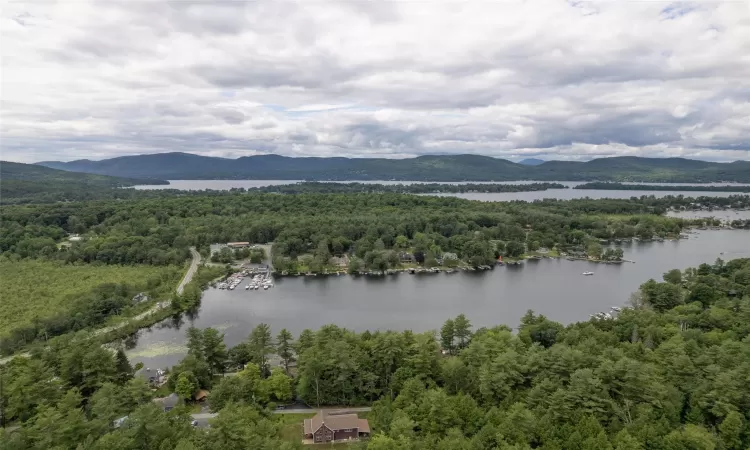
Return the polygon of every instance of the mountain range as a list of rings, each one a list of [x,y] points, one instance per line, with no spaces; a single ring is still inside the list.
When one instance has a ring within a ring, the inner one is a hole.
[[[86,159],[67,162],[45,161],[36,164],[54,169],[130,178],[176,179],[259,179],[314,180],[491,181],[537,180],[544,181],[624,181],[647,182],[750,182],[750,161],[720,163],[678,158],[613,157],[596,159],[586,162],[548,161],[533,165],[516,163],[503,159],[477,155],[431,155],[405,159],[322,157],[288,157],[276,155],[256,155],[231,159],[176,152],[168,153],[126,156],[95,161]]]

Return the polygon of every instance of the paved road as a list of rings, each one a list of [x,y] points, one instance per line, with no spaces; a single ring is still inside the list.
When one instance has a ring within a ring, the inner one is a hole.
[[[194,247],[190,247],[190,251],[192,255],[192,261],[190,266],[183,279],[180,283],[177,288],[177,293],[181,295],[184,291],[184,287],[191,281],[201,261],[201,256]]]
[[[297,409],[290,409],[274,410],[274,414],[310,414],[321,410],[328,413],[349,413],[366,412],[371,411],[371,407],[353,407],[351,408],[325,408],[317,409],[313,408]],[[208,421],[218,415],[217,413],[198,413],[190,415],[197,423],[197,427],[204,427],[208,425]]]
[[[161,310],[170,306],[170,301],[163,301],[156,304],[146,311],[131,318],[126,321],[113,326],[102,328],[94,331],[94,335],[100,335],[123,327],[131,321],[137,321],[145,318]],[[201,261],[201,256],[194,247],[190,247],[190,251],[192,255],[192,259],[191,264],[182,280],[177,288],[177,293],[181,295],[184,290],[184,287],[191,281],[198,268]]]
[[[274,410],[274,414],[305,414],[314,413],[321,410],[327,413],[350,413],[367,412],[371,411],[371,407],[353,407],[349,408],[345,407],[341,408],[306,408],[288,409]]]

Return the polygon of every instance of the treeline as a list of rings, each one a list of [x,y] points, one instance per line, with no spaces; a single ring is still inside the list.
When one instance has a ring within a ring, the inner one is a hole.
[[[289,194],[320,193],[393,193],[416,194],[445,193],[465,193],[469,192],[484,193],[503,193],[537,191],[542,191],[550,189],[566,189],[567,186],[557,183],[500,184],[494,183],[472,183],[460,184],[438,183],[386,184],[353,182],[349,183],[323,182],[299,182],[294,184],[265,186],[247,189],[246,192],[255,192]],[[244,188],[239,188],[238,191],[244,191]]]
[[[230,263],[236,260],[249,259],[251,263],[262,263],[266,256],[265,252],[263,248],[244,248],[232,249],[228,247],[222,247],[219,251],[212,254],[211,259],[212,262],[221,263]]]
[[[628,190],[651,191],[694,191],[717,192],[741,192],[745,193],[750,192],[750,186],[726,185],[717,186],[695,185],[664,185],[642,184],[631,184],[612,182],[590,182],[574,186],[574,189],[605,190]]]
[[[189,258],[189,246],[196,246],[207,255],[209,244],[236,241],[259,243],[275,242],[274,257],[290,258],[293,263],[300,256],[313,256],[318,249],[332,255],[353,254],[362,260],[371,251],[390,250],[426,251],[433,249],[456,254],[465,261],[486,261],[504,252],[510,242],[515,249],[519,242],[532,251],[537,248],[584,249],[590,240],[664,237],[676,235],[690,221],[662,216],[670,206],[679,209],[750,207],[750,196],[710,197],[645,197],[626,200],[610,199],[548,200],[533,202],[476,202],[450,197],[417,196],[400,194],[308,194],[290,195],[227,193],[212,195],[169,196],[125,201],[105,201],[5,207],[0,222],[0,256],[11,259],[46,258],[72,263],[135,264],[165,265],[180,264]],[[65,242],[69,234],[81,235],[76,242]],[[420,241],[426,248],[418,249]]]
[[[199,389],[211,386],[210,407],[219,414],[208,429],[191,428],[186,410],[180,407],[166,414],[158,410],[144,385],[128,379],[131,372],[122,357],[97,347],[83,347],[73,340],[41,350],[32,359],[17,358],[1,369],[6,395],[2,398],[6,419],[21,426],[16,432],[0,432],[1,450],[56,448],[137,449],[302,448],[299,435],[282,435],[280,422],[266,409],[296,396],[313,405],[373,405],[369,417],[372,439],[352,445],[357,449],[504,450],[533,449],[628,450],[745,450],[750,444],[750,394],[745,385],[750,376],[750,259],[739,259],[665,273],[662,280],[645,282],[629,307],[612,319],[595,319],[565,326],[529,311],[515,333],[507,326],[475,329],[464,315],[446,321],[438,332],[385,331],[356,333],[334,325],[302,332],[295,341],[284,329],[274,338],[267,325],[260,325],[238,346],[227,350],[219,331],[191,329],[188,333],[188,355],[170,372],[169,385],[185,400]],[[223,370],[246,367],[235,376],[217,377]],[[120,426],[113,425],[114,419],[128,415]]]
[[[69,172],[36,165],[0,161],[0,204],[15,204],[57,202],[79,201],[109,198],[128,198],[128,190],[121,189],[125,187],[131,187],[137,184],[169,184],[169,182],[155,179],[146,179],[124,178],[101,175]],[[123,193],[123,197],[118,196]]]
[[[0,252],[7,257],[31,258],[44,257],[71,262],[164,265],[182,262],[189,257],[188,247],[192,245],[203,248],[214,242],[247,241],[254,243],[276,242],[284,255],[301,254],[316,248],[325,238],[332,253],[336,253],[336,240],[355,242],[364,238],[373,245],[380,238],[388,248],[393,247],[397,235],[412,239],[419,232],[431,235],[444,250],[459,249],[461,242],[475,238],[511,240],[525,236],[524,229],[529,225],[553,243],[578,242],[581,233],[598,237],[631,236],[641,229],[644,235],[678,232],[682,221],[658,216],[669,206],[692,203],[693,199],[589,200],[497,203],[475,202],[460,199],[392,194],[304,194],[293,196],[265,194],[228,194],[224,195],[151,198],[127,201],[98,201],[67,204],[15,206],[5,208],[0,224]],[[706,199],[717,206],[750,203],[749,197]],[[58,244],[70,233],[80,234],[82,239],[67,247],[58,248]]]

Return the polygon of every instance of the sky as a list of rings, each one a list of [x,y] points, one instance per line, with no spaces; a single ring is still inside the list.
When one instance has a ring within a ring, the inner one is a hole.
[[[48,160],[101,159],[127,155],[178,151],[227,157],[272,153],[289,156],[410,157],[426,154],[480,154],[516,160],[527,158],[578,160],[625,155],[659,157],[676,156],[717,161],[750,160],[750,1],[673,2],[609,0],[605,1],[367,0],[289,2],[282,0],[169,1],[9,0],[0,11],[1,90],[0,101],[1,159],[24,162]]]

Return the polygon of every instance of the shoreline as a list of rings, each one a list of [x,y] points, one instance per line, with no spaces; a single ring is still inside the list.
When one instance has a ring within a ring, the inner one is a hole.
[[[359,271],[355,273],[350,273],[344,268],[337,271],[332,271],[297,273],[278,272],[272,268],[271,274],[274,278],[295,277],[326,277],[346,275],[357,277],[382,277],[396,275],[403,273],[414,275],[436,274],[440,273],[451,274],[461,272],[480,272],[493,270],[498,266],[523,266],[528,261],[535,261],[545,259],[563,259],[600,264],[618,265],[625,263],[637,263],[632,260],[609,261],[597,259],[590,259],[584,256],[552,255],[535,253],[515,259],[509,258],[500,263],[496,263],[474,267],[464,263],[453,268],[441,267],[426,268],[422,267],[403,267],[381,271]],[[91,338],[99,340],[104,346],[126,339],[142,330],[150,327],[171,317],[179,316],[188,311],[180,309],[175,309],[169,302],[161,302],[150,309],[145,317],[141,315],[129,318],[113,326],[90,330]],[[734,228],[726,225],[720,226],[706,226],[692,225],[684,228],[678,237],[658,237],[646,240],[635,237],[628,239],[609,239],[605,245],[612,245],[674,241],[688,239],[688,234],[695,234],[696,230],[703,231],[719,231],[723,230],[732,231],[749,231],[742,228]],[[0,365],[17,356],[30,354],[32,347],[0,359]],[[201,290],[201,297],[209,287],[213,287],[217,280],[227,278],[223,275],[204,284]]]

